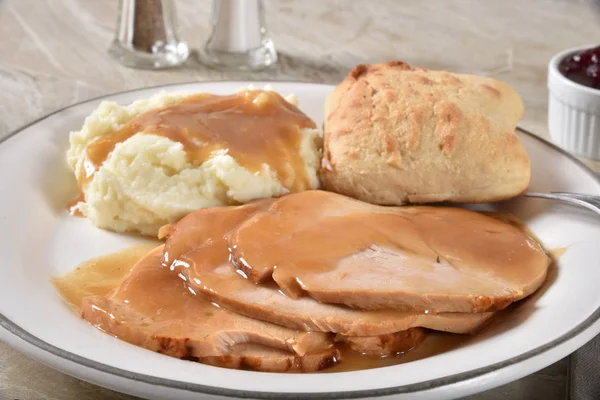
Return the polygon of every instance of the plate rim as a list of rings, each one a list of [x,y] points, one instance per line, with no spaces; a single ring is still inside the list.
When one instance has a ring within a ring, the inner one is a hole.
[[[278,398],[287,399],[303,399],[309,397],[328,399],[375,397],[415,393],[437,389],[482,377],[504,368],[515,365],[538,356],[575,338],[591,327],[600,320],[600,306],[585,320],[569,331],[552,341],[506,360],[486,366],[436,379],[416,383],[385,388],[348,391],[324,392],[280,392],[231,389],[175,380],[134,372],[104,364],[62,349],[40,339],[15,323],[0,312],[0,332],[5,331],[34,347],[36,351],[41,351],[96,371],[125,379],[152,385],[204,394],[228,397],[268,399]],[[155,85],[104,94],[64,106],[29,122],[14,130],[0,140],[0,146],[26,129],[68,109],[114,96],[146,90],[197,84],[226,83],[266,83],[303,84],[333,87],[336,85],[318,82],[281,80],[229,80],[191,81]],[[518,130],[564,156],[580,167],[600,185],[600,176],[573,155],[545,139],[517,126]]]

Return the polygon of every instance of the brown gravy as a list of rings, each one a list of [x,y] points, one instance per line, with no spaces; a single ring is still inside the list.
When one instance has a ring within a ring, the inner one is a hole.
[[[518,325],[527,319],[536,309],[536,302],[553,283],[557,279],[558,271],[554,263],[549,266],[547,278],[543,285],[531,296],[526,299],[519,301],[496,313],[489,322],[474,334],[455,334],[428,330],[425,339],[419,346],[404,354],[383,358],[364,356],[352,351],[345,347],[341,347],[343,362],[323,372],[344,372],[397,365],[419,360],[452,351],[495,335]]]
[[[129,272],[135,263],[158,245],[155,243],[143,243],[114,253],[93,258],[82,263],[73,270],[62,276],[53,278],[52,282],[59,293],[68,305],[75,310],[78,310],[84,297],[96,295],[107,295],[110,291],[118,286],[122,280]]]
[[[407,353],[384,358],[371,356],[361,355],[340,345],[343,361],[324,372],[337,372],[361,370],[395,365],[426,358],[464,346],[485,334],[492,334],[498,329],[502,329],[528,316],[531,311],[532,301],[520,302],[497,314],[493,321],[476,336],[452,334],[429,331],[425,340],[421,345]],[[157,244],[149,243],[137,246],[112,254],[95,258],[89,261],[82,263],[79,267],[62,277],[53,279],[53,283],[61,295],[74,310],[78,310],[83,298],[92,295],[105,295],[118,286],[134,264]],[[193,298],[184,287],[184,283],[176,273],[171,273],[165,268],[160,275],[160,279],[156,280],[157,288],[155,292],[159,292],[161,285],[180,288],[174,291],[185,297],[186,304],[193,302]],[[542,293],[552,281],[552,269],[546,283],[539,291],[532,296],[532,300]],[[160,299],[153,296],[154,308],[159,307]],[[185,303],[175,298],[170,298],[171,304]],[[173,310],[178,307],[170,306]],[[178,315],[176,319],[181,320]]]
[[[283,186],[293,192],[304,190],[310,187],[300,152],[301,136],[300,129],[317,127],[313,121],[275,92],[258,90],[254,91],[247,90],[233,95],[198,94],[190,96],[175,104],[141,114],[120,129],[95,141],[87,146],[84,167],[78,179],[80,189],[87,182],[92,179],[93,175],[105,161],[116,145],[126,140],[138,132],[162,136],[183,144],[188,156],[190,163],[197,166],[207,160],[213,151],[223,149],[244,167],[254,172],[260,171],[265,163],[275,172]]]
[[[541,244],[542,242],[529,228],[529,227],[522,222],[518,217],[512,214],[503,212],[484,212],[483,214],[487,215],[493,218],[509,224],[517,228],[534,239]],[[569,247],[566,246],[564,247],[555,248],[550,250],[546,249],[547,255],[555,262],[561,257],[565,254]]]
[[[393,356],[385,357],[365,356],[349,349],[345,346],[340,346],[343,361],[329,369],[322,371],[327,373],[340,372],[345,372],[385,367],[402,364],[423,359],[447,352],[465,345],[474,337],[471,335],[464,335],[447,333],[435,331],[427,331],[424,341],[417,347],[406,353]]]
[[[357,292],[365,293],[362,277],[368,276],[367,281],[377,283],[367,288],[371,290],[410,293],[427,293],[429,297],[425,305],[433,312],[456,311],[470,312],[467,302],[475,296],[482,299],[481,307],[496,307],[483,299],[491,293],[504,293],[506,287],[516,292],[538,287],[546,272],[548,259],[540,245],[525,233],[521,229],[474,212],[452,207],[430,207],[426,206],[389,208],[362,203],[323,191],[306,191],[281,198],[266,212],[254,215],[230,234],[229,241],[234,263],[256,283],[273,278],[288,296],[298,298],[306,292],[321,301],[346,304],[363,308],[361,304],[347,302],[362,301]],[[447,294],[454,296],[456,302],[467,299],[453,309],[444,309],[448,304]],[[410,298],[412,308],[421,306],[420,298],[416,295]],[[445,293],[437,303],[430,293]],[[381,307],[390,308],[389,298],[383,298]],[[499,296],[489,298],[493,301],[505,301]],[[391,272],[390,263],[400,266]],[[368,307],[377,308],[376,299]],[[449,287],[449,281],[458,283]],[[487,311],[479,308],[472,311]]]
[[[440,328],[453,332],[469,332],[481,325],[490,317],[489,313],[461,315],[456,318],[445,315],[423,315],[417,311],[388,310],[364,311],[354,311],[344,307],[316,302],[307,296],[300,299],[292,299],[279,293],[279,288],[274,281],[266,281],[258,285],[240,275],[229,262],[229,251],[225,236],[250,217],[263,210],[275,200],[268,199],[238,207],[204,209],[190,214],[176,224],[172,230],[166,244],[162,260],[164,265],[180,275],[195,292],[221,305],[241,314],[301,329],[323,329],[323,324],[329,325],[329,329],[347,336],[376,335],[406,330],[418,321],[425,327],[433,329]]]
[[[541,244],[541,240],[537,237],[521,219],[514,215],[510,213],[504,212],[481,212],[483,214],[500,221],[508,224],[518,229],[532,238],[537,242]]]
[[[106,295],[120,284],[122,280],[130,271],[132,266],[151,250],[156,247],[156,244],[141,244],[118,252],[94,258],[81,264],[75,269],[61,277],[54,278],[52,282],[62,297],[72,308],[75,312],[79,313],[79,305],[84,297],[95,295]],[[350,350],[343,345],[339,345],[344,359],[341,363],[322,372],[342,372],[368,369],[396,365],[429,357],[459,347],[471,339],[472,335],[461,335],[430,331],[421,345],[407,353],[391,357],[379,357],[362,355]],[[166,279],[175,282],[183,287],[183,282],[174,274],[170,274]],[[190,295],[182,290],[182,295]],[[169,282],[164,282],[169,286]]]

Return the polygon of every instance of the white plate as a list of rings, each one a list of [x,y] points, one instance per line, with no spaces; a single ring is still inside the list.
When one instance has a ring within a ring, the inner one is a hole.
[[[519,308],[503,326],[487,331],[465,346],[436,356],[406,364],[378,369],[332,374],[272,374],[222,369],[163,356],[122,342],[98,331],[81,320],[64,305],[50,283],[50,276],[67,272],[83,260],[128,246],[140,239],[96,229],[85,219],[67,216],[64,206],[76,193],[74,180],[66,167],[65,156],[69,131],[80,127],[84,119],[102,100],[94,99],[56,112],[23,128],[0,145],[0,252],[3,261],[0,269],[0,337],[16,348],[55,368],[90,382],[116,390],[154,399],[175,398],[181,399],[235,397],[300,399],[310,397],[322,399],[377,397],[432,399],[454,398],[489,389],[532,373],[568,355],[600,332],[600,218],[589,212],[546,201],[521,198],[504,203],[498,207],[519,215],[548,248],[568,246],[568,251],[559,259],[557,279],[548,289]],[[523,133],[520,137],[527,149],[533,165],[532,191],[554,190],[580,192],[600,195],[600,181],[593,173],[567,154],[531,135]],[[280,92],[297,94],[302,109],[319,124],[322,120],[322,105],[332,86],[315,84],[274,82],[273,86]],[[164,90],[230,93],[248,82],[216,82],[166,86]],[[128,103],[156,92],[158,87],[107,96],[120,103]]]

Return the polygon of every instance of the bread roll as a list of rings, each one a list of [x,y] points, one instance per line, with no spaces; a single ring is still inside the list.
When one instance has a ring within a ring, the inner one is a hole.
[[[368,202],[385,205],[447,201],[454,202],[490,202],[514,197],[526,190],[530,180],[530,161],[515,133],[516,125],[525,110],[521,98],[510,86],[491,78],[414,68],[402,62],[392,62],[383,64],[358,65],[327,98],[325,108],[324,152],[321,171],[324,188]]]

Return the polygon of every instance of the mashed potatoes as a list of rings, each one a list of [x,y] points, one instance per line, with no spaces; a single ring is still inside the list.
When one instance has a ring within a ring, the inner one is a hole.
[[[145,132],[136,134],[125,141],[116,145],[104,163],[82,189],[85,195],[85,202],[79,202],[75,207],[97,226],[119,232],[135,231],[148,235],[157,235],[160,226],[176,221],[188,213],[199,208],[244,203],[254,199],[281,195],[287,192],[272,169],[264,163],[259,172],[252,172],[244,168],[224,150],[215,150],[209,158],[198,167],[193,167],[189,162],[183,145],[164,137]],[[187,94],[160,93],[148,99],[137,101],[125,107],[113,102],[103,102],[86,120],[81,130],[71,132],[67,160],[76,177],[81,176],[85,156],[86,146],[99,138],[117,130],[140,114],[181,101]],[[311,188],[319,187],[318,170],[320,159],[320,131],[316,129],[303,129],[300,150]],[[289,96],[285,99],[295,104],[295,97]]]

